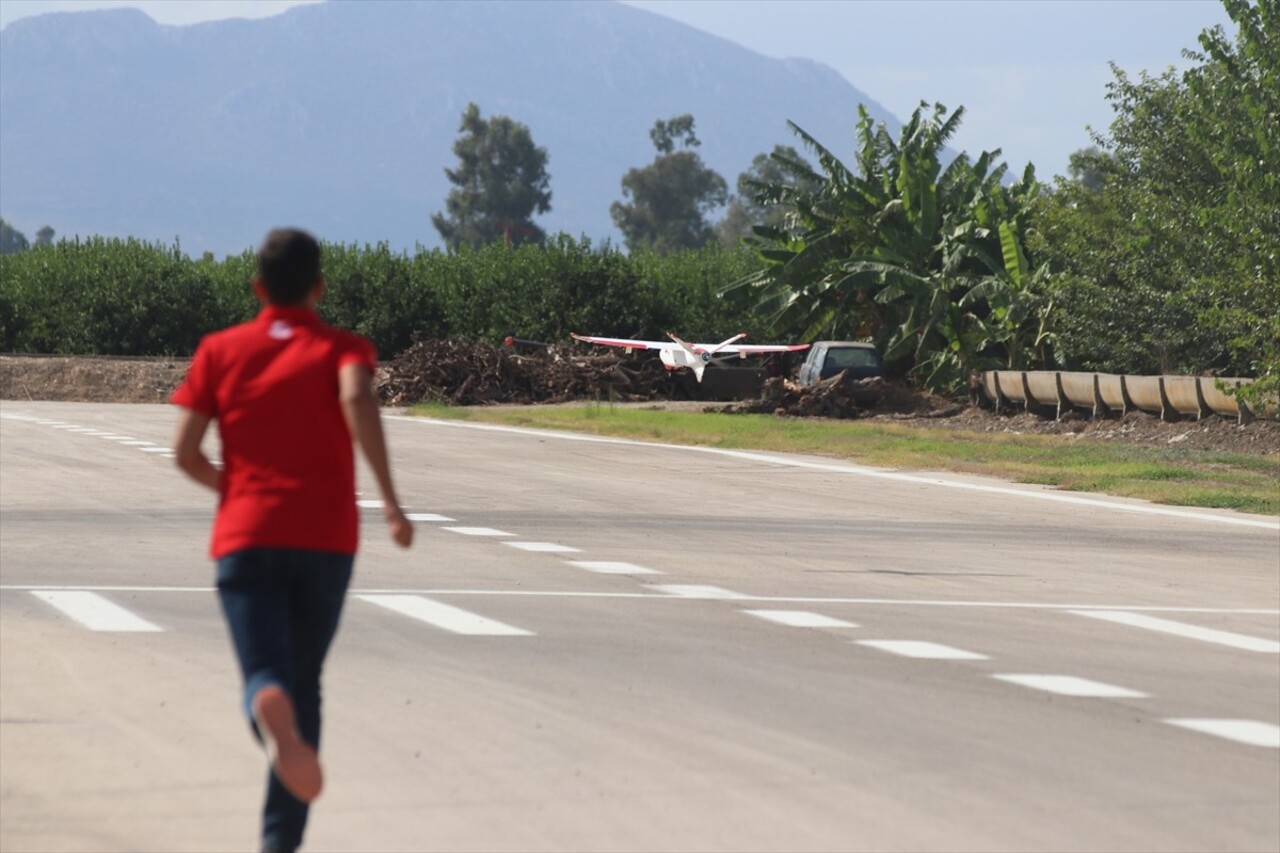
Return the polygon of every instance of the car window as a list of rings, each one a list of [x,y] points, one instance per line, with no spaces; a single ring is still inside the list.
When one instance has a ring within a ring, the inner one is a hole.
[[[873,367],[877,365],[877,360],[873,351],[863,348],[847,348],[843,349],[831,349],[827,354],[826,366],[840,369],[866,367]]]

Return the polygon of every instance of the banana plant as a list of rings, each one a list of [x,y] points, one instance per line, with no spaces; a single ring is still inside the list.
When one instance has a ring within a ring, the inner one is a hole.
[[[870,337],[879,345],[891,370],[916,376],[926,386],[936,388],[961,382],[967,370],[1001,360],[1005,343],[1023,344],[1005,328],[1025,314],[984,304],[988,294],[999,291],[992,279],[1030,280],[1023,245],[1025,207],[1039,189],[1030,166],[1019,181],[1006,184],[1007,166],[995,163],[1000,151],[984,152],[973,162],[963,153],[942,166],[946,145],[958,128],[964,111],[936,105],[927,116],[922,102],[894,141],[882,123],[874,127],[866,110],[860,107],[856,171],[798,126],[790,126],[819,163],[804,185],[757,185],[758,199],[789,208],[786,227],[757,228],[751,241],[763,268],[724,289],[723,294],[755,308],[775,334],[815,337]]]

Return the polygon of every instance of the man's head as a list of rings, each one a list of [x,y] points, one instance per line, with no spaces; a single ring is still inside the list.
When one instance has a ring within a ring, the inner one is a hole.
[[[260,285],[263,297],[272,304],[286,306],[305,304],[321,282],[320,267],[321,250],[318,242],[309,234],[298,229],[282,228],[273,230],[267,235],[257,254],[257,281]]]

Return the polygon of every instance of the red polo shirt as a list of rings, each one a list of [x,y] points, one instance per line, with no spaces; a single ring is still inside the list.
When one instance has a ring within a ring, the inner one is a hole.
[[[340,367],[354,362],[375,370],[377,353],[365,338],[322,324],[316,313],[308,308],[268,306],[253,321],[208,335],[200,343],[184,381],[172,395],[171,402],[217,420],[222,446],[223,471],[210,551],[214,559],[248,547],[281,547],[355,554],[358,536],[353,443],[338,400]]]

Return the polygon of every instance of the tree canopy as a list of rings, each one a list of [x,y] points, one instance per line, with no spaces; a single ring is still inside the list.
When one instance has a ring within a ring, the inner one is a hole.
[[[511,245],[545,241],[545,232],[531,218],[549,211],[551,197],[547,150],[535,145],[528,127],[505,116],[483,119],[476,104],[471,103],[464,112],[460,127],[460,135],[452,148],[459,161],[456,168],[444,170],[454,187],[448,194],[445,213],[433,214],[432,222],[449,248],[454,249],[464,245],[475,247],[499,240]]]
[[[6,221],[0,218],[0,254],[4,254],[23,251],[29,248],[29,243],[26,237],[21,232],[14,228]]]
[[[749,168],[738,176],[735,195],[730,198],[724,216],[714,228],[725,248],[734,248],[758,226],[781,227],[785,225],[789,212],[785,205],[761,201],[760,193],[767,192],[769,185],[787,182],[817,190],[809,176],[813,174],[813,168],[792,146],[776,145],[771,153],[762,153],[755,156]]]
[[[727,184],[719,174],[705,165],[695,149],[701,144],[695,134],[693,116],[685,114],[666,121],[658,120],[649,134],[658,153],[653,162],[643,168],[631,168],[621,180],[624,201],[613,203],[610,208],[612,219],[622,233],[628,250],[648,249],[663,254],[683,249],[699,248],[714,239],[714,231],[707,221],[707,215],[726,203],[728,196]]]
[[[1083,368],[1131,372],[1212,373],[1257,376],[1255,395],[1280,386],[1280,148],[1280,1],[1222,0],[1237,30],[1233,39],[1219,26],[1201,33],[1202,52],[1188,52],[1191,68],[1132,79],[1115,66],[1107,97],[1116,113],[1107,133],[1094,134],[1099,151],[1080,161],[1085,167],[1044,200],[1038,220],[1043,230],[1045,255],[1061,273],[1062,343],[1073,364]]]

